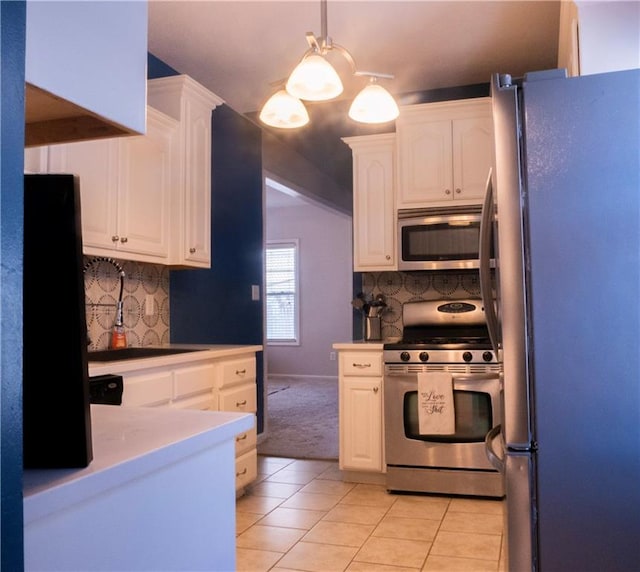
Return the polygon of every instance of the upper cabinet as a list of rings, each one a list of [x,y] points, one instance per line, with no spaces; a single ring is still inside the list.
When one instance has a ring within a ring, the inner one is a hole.
[[[395,133],[388,134],[352,137],[342,139],[352,148],[353,162],[353,223],[354,271],[393,271],[396,267],[394,191],[395,175]]]
[[[92,139],[145,132],[147,41],[147,2],[71,2],[52,0],[46,2],[29,0],[26,4],[26,33],[25,76],[26,84],[25,134],[27,146]]]
[[[207,268],[211,266],[211,172],[212,110],[223,101],[186,75],[149,81],[149,105],[147,109],[147,130],[145,135],[112,138],[28,148],[25,152],[25,170],[30,172],[73,173],[80,178],[83,241],[84,253],[174,266]]]
[[[587,0],[561,1],[560,24],[558,50],[558,67],[567,68],[570,75],[586,75],[640,68],[640,3],[620,1],[616,2]]]
[[[482,203],[488,173],[493,163],[493,131],[490,98],[476,98],[465,100],[404,106],[396,123],[397,147],[397,163],[398,167],[396,205],[398,209],[416,208],[451,204],[451,200],[463,204]]]
[[[46,171],[74,173],[80,177],[81,211],[84,253],[88,255],[108,256],[157,263],[169,263],[170,228],[169,223],[171,197],[177,185],[177,175],[173,163],[174,151],[177,145],[177,121],[150,107],[147,114],[147,135],[55,145],[49,147]]]
[[[148,97],[150,105],[179,121],[178,145],[174,154],[174,168],[178,173],[179,191],[174,193],[171,207],[172,219],[171,264],[176,266],[211,267],[211,171],[212,111],[224,101],[185,74],[148,81]]]

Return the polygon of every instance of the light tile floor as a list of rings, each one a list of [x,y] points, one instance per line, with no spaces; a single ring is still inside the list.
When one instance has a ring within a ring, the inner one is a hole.
[[[237,570],[241,572],[280,571],[336,572],[340,571],[393,572],[416,571],[497,571],[503,569],[501,562],[503,502],[496,500],[388,493],[383,486],[343,482],[336,462],[310,461],[259,456],[258,466],[259,478],[237,502]]]

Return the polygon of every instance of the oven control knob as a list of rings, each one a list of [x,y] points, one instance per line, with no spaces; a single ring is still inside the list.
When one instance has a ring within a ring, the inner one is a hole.
[[[472,361],[473,357],[472,353],[467,351],[463,353],[462,357],[465,362],[469,362]]]
[[[492,352],[488,351],[485,351],[482,356],[482,357],[485,362],[489,362],[492,361],[493,357],[493,356]]]
[[[423,352],[420,352],[419,357],[420,361],[425,362],[426,362],[429,360],[429,356],[428,352]]]
[[[405,362],[406,362],[410,360],[410,356],[409,352],[403,351],[400,355],[400,359]]]

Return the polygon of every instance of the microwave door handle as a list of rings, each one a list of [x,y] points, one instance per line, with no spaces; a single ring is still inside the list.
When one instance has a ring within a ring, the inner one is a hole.
[[[479,262],[479,272],[481,295],[484,307],[488,330],[492,346],[497,353],[498,349],[498,321],[493,292],[491,273],[491,245],[493,238],[492,226],[494,217],[494,209],[492,175],[492,170],[490,168],[486,186],[485,198],[483,206],[480,227]]]
[[[488,458],[492,466],[498,471],[503,472],[504,466],[504,459],[497,454],[493,447],[493,443],[500,434],[502,428],[500,423],[489,431],[485,437],[485,450]]]

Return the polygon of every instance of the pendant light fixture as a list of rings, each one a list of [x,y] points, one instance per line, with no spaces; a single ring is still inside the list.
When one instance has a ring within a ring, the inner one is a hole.
[[[309,121],[308,113],[305,107],[301,101],[291,95],[286,90],[282,89],[272,95],[262,108],[259,116],[260,120],[264,123],[271,126],[281,128],[297,128],[306,125]]]
[[[370,82],[356,97],[353,101],[349,110],[348,114],[350,118],[356,121],[364,123],[382,123],[394,120],[399,116],[399,109],[395,101],[389,92],[377,83],[378,76],[370,75]]]
[[[291,74],[286,82],[286,91],[281,89],[266,102],[259,116],[261,121],[268,125],[281,128],[295,128],[305,125],[309,120],[306,110],[301,100],[310,101],[324,101],[334,99],[343,92],[343,84],[337,72],[325,57],[331,50],[339,53],[347,60],[354,76],[369,76],[370,82],[355,98],[349,111],[349,117],[358,122],[371,123],[383,123],[394,120],[399,114],[398,106],[389,92],[376,83],[378,78],[393,79],[393,75],[370,72],[358,72],[354,60],[346,48],[334,43],[327,33],[327,0],[321,0],[321,38],[309,32],[305,35],[309,48]]]

